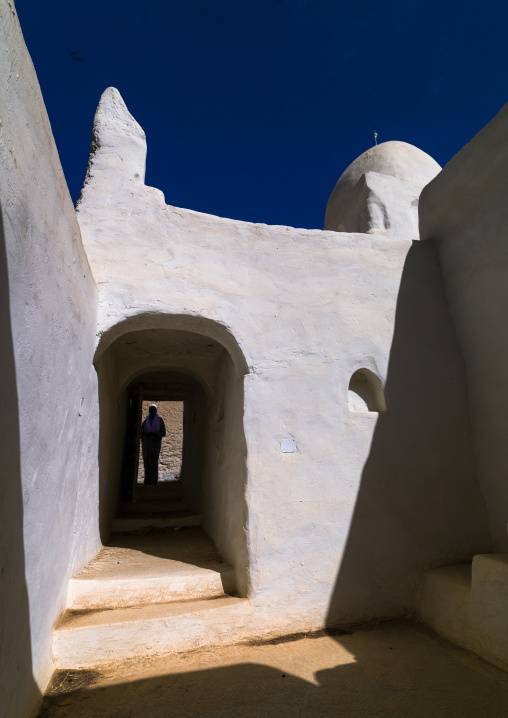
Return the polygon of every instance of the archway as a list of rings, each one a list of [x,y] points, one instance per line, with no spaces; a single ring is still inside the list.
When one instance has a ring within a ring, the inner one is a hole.
[[[245,532],[246,514],[245,492],[246,480],[246,445],[243,427],[243,377],[247,370],[245,359],[234,337],[222,326],[203,318],[178,315],[149,315],[137,315],[114,327],[102,337],[95,359],[99,380],[100,426],[99,457],[100,497],[99,515],[102,540],[108,542],[113,520],[118,514],[120,506],[135,500],[138,487],[136,480],[136,442],[128,425],[133,416],[133,405],[138,414],[135,424],[139,425],[139,403],[143,397],[151,399],[157,396],[184,402],[184,441],[181,484],[183,505],[199,516],[199,522],[226,561],[234,567],[237,591],[244,596],[248,591],[248,558]]]

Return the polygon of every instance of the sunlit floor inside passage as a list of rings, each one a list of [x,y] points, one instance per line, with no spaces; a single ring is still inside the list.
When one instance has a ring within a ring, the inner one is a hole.
[[[508,674],[445,642],[419,624],[403,621],[392,621],[348,634],[300,637],[261,644],[245,644],[155,658],[138,658],[94,672],[61,671],[54,676],[39,718],[164,718],[168,717],[193,718],[226,716],[252,718],[272,716],[310,717],[333,716],[352,718],[502,718],[508,715]]]
[[[146,606],[152,604],[213,598],[234,592],[234,573],[231,567],[222,560],[213,543],[200,527],[192,527],[142,532],[138,534],[113,534],[112,539],[88,565],[72,579],[69,588],[68,608],[74,613],[71,617],[83,621],[87,616],[78,612],[121,609],[132,606]]]

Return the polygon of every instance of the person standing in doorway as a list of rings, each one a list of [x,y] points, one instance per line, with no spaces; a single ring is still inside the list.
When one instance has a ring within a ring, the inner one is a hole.
[[[157,405],[151,404],[149,407],[149,414],[142,423],[141,434],[142,453],[144,466],[144,484],[156,485],[158,481],[158,464],[162,438],[166,436],[166,428],[163,420],[157,413]]]

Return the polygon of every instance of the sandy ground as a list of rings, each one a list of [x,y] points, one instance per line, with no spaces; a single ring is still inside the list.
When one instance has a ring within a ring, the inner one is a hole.
[[[398,620],[347,635],[307,637],[260,645],[241,645],[132,662],[114,666],[96,675],[60,672],[55,677],[39,718],[177,718],[224,717],[267,718],[273,716],[363,718],[508,718],[508,674],[443,641],[419,624]]]

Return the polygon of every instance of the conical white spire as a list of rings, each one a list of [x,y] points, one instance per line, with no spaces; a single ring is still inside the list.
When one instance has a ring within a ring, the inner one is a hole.
[[[124,186],[126,190],[133,184],[138,185],[144,184],[146,160],[146,137],[144,131],[129,112],[117,88],[109,87],[103,93],[95,114],[92,132],[91,151],[85,181],[78,203],[78,207],[90,193],[96,202],[99,194],[108,194],[113,189],[117,191]]]

